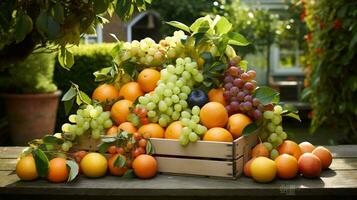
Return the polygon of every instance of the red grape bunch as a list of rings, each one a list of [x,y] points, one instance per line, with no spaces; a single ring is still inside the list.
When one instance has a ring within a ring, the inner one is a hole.
[[[224,93],[224,97],[227,103],[226,109],[229,115],[237,113],[243,113],[254,119],[258,120],[262,118],[262,113],[265,109],[263,104],[257,98],[253,98],[253,93],[257,86],[257,82],[253,79],[256,77],[256,71],[252,70],[245,72],[237,65],[231,63],[229,67],[226,71],[224,79],[224,87],[225,91]]]

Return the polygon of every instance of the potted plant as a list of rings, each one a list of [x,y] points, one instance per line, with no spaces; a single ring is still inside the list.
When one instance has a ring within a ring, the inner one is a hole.
[[[53,82],[53,77],[55,62],[54,54],[42,53],[33,53],[23,61],[12,65],[7,68],[1,73],[0,80],[1,89],[2,93],[0,94],[4,101],[6,108],[6,113],[9,126],[12,143],[15,145],[24,145],[32,139],[41,137],[49,133],[53,133],[55,125],[58,104],[61,91],[57,90],[57,86]]]

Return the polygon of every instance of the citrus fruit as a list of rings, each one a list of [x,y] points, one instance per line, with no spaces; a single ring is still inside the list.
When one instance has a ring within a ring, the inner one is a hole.
[[[69,175],[69,171],[67,167],[66,160],[66,159],[58,157],[57,158],[53,158],[51,161],[50,159],[48,171],[47,178],[49,181],[59,183],[59,182],[63,182],[67,180]]]
[[[316,147],[309,142],[304,141],[306,142],[302,142],[299,144],[300,150],[301,148],[302,153],[307,153],[307,152],[311,153],[315,148]]]
[[[239,113],[237,114],[231,115],[228,120],[228,123],[227,128],[233,136],[235,138],[237,138],[241,136],[244,129],[248,124],[252,123],[251,119],[247,116],[243,114]]]
[[[298,144],[290,140],[285,140],[278,148],[279,154],[285,154],[283,153],[289,154],[293,156],[298,160],[302,153],[300,148]]]
[[[132,164],[132,167],[135,174],[137,177],[145,179],[150,178],[155,176],[157,172],[157,161],[151,156],[146,154],[142,154],[135,158]]]
[[[289,179],[293,178],[297,175],[298,171],[299,168],[297,159],[295,157],[288,154],[281,154],[283,155],[279,155],[275,160],[275,161],[277,168],[277,173],[279,178],[285,179]]]
[[[200,119],[202,124],[208,128],[219,127],[223,127],[227,124],[228,118],[228,114],[225,108],[222,104],[215,102],[209,102],[202,107],[200,111]]]
[[[165,138],[170,139],[179,139],[181,132],[181,131],[183,127],[181,122],[179,121],[174,121],[176,122],[172,122],[166,129],[164,135]]]
[[[119,98],[119,92],[115,87],[114,85],[108,84],[102,84],[95,89],[92,94],[92,99],[100,102],[111,101],[115,100]]]
[[[262,156],[265,157],[269,157],[270,154],[268,150],[263,143],[261,143],[257,144],[252,150],[252,154],[251,152],[253,159],[254,157],[258,157]]]
[[[137,132],[137,130],[135,126],[134,127],[133,123],[129,122],[125,122],[121,123],[118,127],[118,129],[125,131],[129,133],[133,133]]]
[[[303,153],[305,154],[301,155],[298,161],[299,169],[303,176],[307,178],[315,178],[319,176],[320,175],[322,166],[321,163],[320,159],[318,157],[311,153]]]
[[[146,92],[150,92],[154,90],[157,84],[157,83],[160,79],[160,72],[154,69],[146,68],[139,73],[138,78],[137,80],[139,84],[142,91]]]
[[[118,154],[111,156],[108,160],[108,167],[110,174],[116,176],[120,176],[124,175],[127,169],[126,167],[118,167],[114,165],[114,164],[116,160],[120,154]],[[123,157],[125,160],[127,159],[123,156]]]
[[[117,135],[118,131],[118,127],[114,125],[113,126],[109,128],[106,132],[106,135],[112,136]]]
[[[251,177],[251,165],[253,161],[255,158],[251,158],[244,166],[243,172],[245,176],[250,177]]]
[[[132,101],[126,100],[119,100],[112,106],[111,111],[111,116],[112,120],[116,122],[118,124],[120,124],[126,121],[127,121],[127,117],[130,111],[131,110],[129,110],[132,105]]]
[[[83,158],[81,161],[80,166],[84,175],[88,177],[94,178],[103,176],[106,173],[107,169],[107,160],[104,156],[99,153],[97,153],[91,152],[93,153],[89,153],[85,156]]]
[[[233,140],[233,138],[230,132],[223,128],[219,127],[215,127],[208,130],[204,135],[203,140],[207,141],[211,141],[228,142],[232,142]]]
[[[322,146],[318,146],[312,151],[312,155],[313,154],[319,158],[321,162],[322,168],[322,169],[326,169],[331,165],[332,161],[332,155],[330,151],[326,148]]]
[[[209,101],[212,102],[216,102],[220,103],[225,106],[227,104],[225,100],[223,95],[224,91],[223,88],[214,89],[216,88],[212,89],[208,92]]]
[[[255,181],[260,182],[270,182],[276,177],[277,169],[276,165],[274,161],[268,158],[264,157],[257,157],[252,161],[250,169],[251,171],[251,175]]]
[[[142,126],[138,129],[138,133],[139,133],[145,137],[148,138],[163,138],[164,136],[164,132],[165,132],[163,128],[158,124],[154,123],[150,123]]]
[[[119,94],[120,94],[124,99],[129,100],[133,102],[140,96],[144,95],[143,91],[141,90],[140,85],[136,82],[130,82],[125,84],[120,88]]]
[[[28,156],[23,157],[17,162],[16,167],[16,173],[18,177],[22,180],[29,181],[38,178],[38,173],[37,173],[35,161],[32,155],[28,155]]]

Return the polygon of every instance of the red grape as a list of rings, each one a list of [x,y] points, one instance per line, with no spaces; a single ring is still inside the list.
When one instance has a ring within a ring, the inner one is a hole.
[[[244,84],[243,80],[239,78],[237,78],[233,80],[233,85],[237,86],[238,87],[242,87]]]
[[[238,87],[232,86],[234,87],[230,88],[230,91],[232,96],[236,96],[237,95],[239,91]]]
[[[230,68],[229,66],[228,72],[229,72],[231,76],[236,77],[239,75],[239,71],[237,67],[233,66],[231,66]]]
[[[250,79],[250,78],[249,74],[245,73],[244,73],[241,75],[241,79],[244,81],[249,81]]]
[[[225,84],[224,87],[226,91],[229,91],[233,86],[233,84],[229,82]]]
[[[256,72],[254,70],[250,70],[246,73],[249,74],[250,78],[250,79],[254,79],[256,76]]]
[[[246,101],[252,101],[252,96],[251,95],[247,95],[244,97],[244,101],[248,102]]]

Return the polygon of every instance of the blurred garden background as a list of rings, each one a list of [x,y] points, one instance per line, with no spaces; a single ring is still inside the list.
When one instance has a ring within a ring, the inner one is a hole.
[[[215,0],[153,0],[151,5],[147,5],[146,11],[133,13],[132,17],[126,20],[115,15],[98,16],[96,20],[104,25],[91,26],[91,31],[80,29],[84,21],[80,21],[81,24],[68,24],[67,40],[74,40],[69,51],[62,49],[63,60],[57,59],[56,52],[51,50],[51,44],[41,41],[33,42],[38,35],[26,31],[35,24],[28,22],[30,16],[17,13],[15,19],[10,18],[14,13],[5,13],[15,5],[9,1],[0,1],[0,91],[2,95],[10,93],[26,94],[39,93],[49,93],[60,89],[63,93],[71,87],[71,81],[79,85],[82,91],[90,94],[98,84],[94,80],[93,73],[101,68],[112,66],[112,52],[116,39],[127,41],[139,40],[149,36],[158,42],[159,39],[172,34],[175,29],[164,23],[173,20],[189,24],[199,17],[209,14],[214,15],[218,14],[226,17],[233,23],[233,27],[250,41],[250,45],[236,49],[241,57],[248,61],[248,67],[257,71],[258,85],[268,85],[279,91],[281,102],[294,105],[300,112],[301,122],[287,121],[285,126],[290,138],[298,142],[308,140],[315,144],[344,144],[357,143],[357,2],[348,0],[338,0],[334,1],[322,0]],[[0,145],[11,145],[9,121],[9,114],[6,114],[6,106],[4,98],[0,98]],[[55,130],[60,132],[60,126],[67,120],[64,104],[59,102]],[[61,62],[73,62],[67,57],[71,54],[74,58],[74,65],[69,69],[61,67]],[[47,34],[51,35],[51,30],[58,28],[47,18]],[[51,8],[55,14],[54,19],[61,19],[60,6]],[[78,4],[76,17],[83,17],[85,8]],[[12,33],[8,27],[11,20],[17,20],[19,27],[15,26]],[[36,117],[36,111],[25,113],[29,118]],[[24,132],[30,131],[19,126],[17,131]],[[30,5],[24,8],[31,9]],[[74,16],[72,21],[76,21]]]

